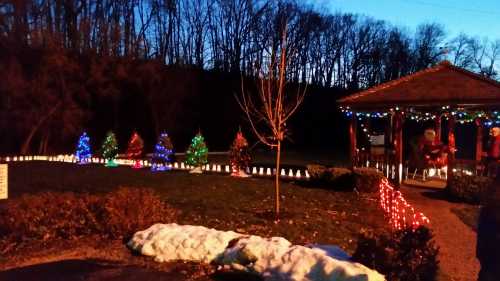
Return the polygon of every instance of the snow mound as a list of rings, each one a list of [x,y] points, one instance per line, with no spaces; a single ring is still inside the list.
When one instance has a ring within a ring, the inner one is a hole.
[[[349,256],[339,248],[335,246],[316,246],[312,248],[297,245],[293,245],[284,238],[263,238],[256,236],[238,238],[238,241],[226,249],[222,255],[216,262],[227,265],[231,265],[232,269],[243,270],[261,275],[266,280],[309,281],[319,280],[324,281],[381,281],[385,280],[383,275],[360,264],[341,259],[344,259]],[[331,255],[341,257],[340,259],[333,258]]]
[[[224,251],[230,241],[243,235],[230,231],[218,231],[214,229],[209,229],[201,226],[197,226],[170,224],[156,224],[143,231],[140,231],[134,234],[133,238],[129,241],[128,246],[146,256],[153,256],[157,262],[173,261],[178,260],[202,262],[209,263]]]
[[[349,261],[349,255],[336,246],[322,245],[312,245],[308,247],[291,244],[288,240],[280,237],[267,238],[245,235],[230,231],[220,231],[199,226],[168,224],[156,224],[145,230],[137,232],[129,242],[128,246],[144,255],[152,256],[159,262],[179,260],[221,264],[237,270],[242,270],[260,275],[266,280],[307,281],[381,281],[385,280],[383,275],[360,264]]]

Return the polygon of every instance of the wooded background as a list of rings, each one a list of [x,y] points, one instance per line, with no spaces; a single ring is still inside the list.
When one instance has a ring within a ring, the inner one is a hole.
[[[444,59],[492,78],[497,78],[500,55],[500,40],[488,40],[461,34],[453,38],[448,37],[443,26],[433,23],[423,23],[413,30],[369,17],[339,12],[333,14],[290,0],[43,0],[34,1],[2,0],[0,8],[0,152],[45,153],[70,152],[82,130],[88,130],[95,147],[99,146],[107,130],[114,130],[123,148],[134,128],[144,137],[147,146],[152,148],[158,134],[164,130],[170,134],[177,150],[183,151],[194,134],[201,128],[211,150],[227,150],[239,125],[246,126],[243,115],[234,98],[241,90],[241,80],[255,77],[260,66],[265,65],[270,53],[279,47],[279,22],[287,21],[290,63],[287,67],[287,78],[291,85],[308,84],[308,94],[303,106],[290,122],[290,145],[299,148],[346,148],[347,136],[345,125],[336,108],[335,100],[346,94],[426,68]]]

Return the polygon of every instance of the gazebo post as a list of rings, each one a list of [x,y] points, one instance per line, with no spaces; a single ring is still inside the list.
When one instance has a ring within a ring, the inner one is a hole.
[[[483,143],[483,126],[480,118],[476,118],[475,120],[476,128],[477,126],[476,137],[476,154],[475,152],[476,157],[475,157],[477,162],[480,162],[482,159],[483,147],[482,149]]]
[[[364,135],[368,137],[367,141],[368,145],[368,147],[366,147],[366,152],[367,158],[363,160],[366,162],[362,163],[362,166],[367,165],[365,166],[369,167],[371,159],[371,144],[369,136],[371,130],[370,126],[371,128],[370,118],[365,118],[364,122],[364,126],[363,131],[364,129],[365,133]]]
[[[383,165],[384,165],[383,169],[385,169],[385,174],[388,179],[390,174],[390,173],[391,158],[392,160],[393,144],[394,144],[393,139],[393,125],[394,115],[392,114],[388,114],[387,117],[384,145],[385,145],[385,157]]]
[[[349,128],[350,144],[350,160],[351,168],[354,168],[356,164],[355,161],[357,154],[357,150],[356,152],[357,146],[357,119],[356,112],[352,112],[352,114]]]
[[[455,127],[455,116],[453,115],[449,115],[448,126],[448,151],[449,149],[448,156],[447,178],[447,186],[449,186],[452,178],[453,177],[453,173],[455,156],[455,133],[454,135]]]
[[[403,129],[404,117],[402,113],[397,113],[393,116],[395,117],[394,122],[394,143],[396,160],[397,178],[397,182],[398,186],[401,185],[403,176],[402,174],[403,172]]]
[[[440,142],[442,141],[441,136],[441,132],[442,128],[441,123],[441,117],[443,117],[439,114],[438,113],[435,117],[435,125],[436,139]]]

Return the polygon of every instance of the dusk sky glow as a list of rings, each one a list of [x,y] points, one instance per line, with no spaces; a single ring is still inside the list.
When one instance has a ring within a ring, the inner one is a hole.
[[[436,22],[442,24],[447,32],[448,37],[452,37],[462,32],[470,36],[488,37],[491,40],[500,39],[500,0],[482,0],[478,1],[458,0],[441,0],[437,1],[431,0],[317,0],[311,2],[320,7],[326,8],[332,12],[339,11],[366,15],[378,19],[385,20],[391,24],[407,27],[412,32],[419,23]]]

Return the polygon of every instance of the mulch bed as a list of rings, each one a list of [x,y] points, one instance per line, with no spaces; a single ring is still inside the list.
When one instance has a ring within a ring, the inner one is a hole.
[[[333,191],[326,188],[306,188],[303,183],[283,182],[281,190],[282,217],[277,224],[271,212],[274,206],[274,191],[273,180],[266,178],[251,178],[241,179],[219,174],[192,175],[182,171],[174,171],[162,173],[151,173],[148,169],[135,170],[125,167],[111,169],[96,165],[83,166],[61,163],[30,162],[9,164],[9,196],[13,197],[45,191],[62,191],[85,192],[96,194],[108,192],[122,186],[152,188],[172,206],[182,211],[176,223],[208,226],[221,230],[230,230],[267,237],[274,236],[281,236],[297,244],[317,243],[338,245],[350,253],[355,250],[358,233],[369,230],[379,232],[387,231],[387,226],[377,202],[376,194],[372,195]],[[156,264],[149,258],[135,256],[127,250],[122,241],[116,241],[112,243],[94,238],[92,243],[69,241],[55,242],[44,244],[36,241],[19,245],[5,253],[4,258],[0,260],[0,268],[14,270],[13,260],[19,266],[28,265],[65,259],[92,259],[89,266],[100,272],[101,264],[95,260],[110,260],[120,263],[120,267],[126,266],[136,266],[142,268],[148,264]],[[170,266],[186,268],[172,270],[167,268],[169,272],[187,272],[186,276],[210,276],[208,280],[215,280],[208,269],[200,269],[200,265],[176,264]],[[117,248],[113,251],[105,247],[99,247],[99,243],[113,246]],[[60,252],[68,249],[72,251],[72,255],[63,256]],[[71,263],[62,267],[72,268]],[[178,280],[172,275],[170,280]],[[32,257],[32,262],[26,262]],[[117,253],[114,258],[112,253]]]

